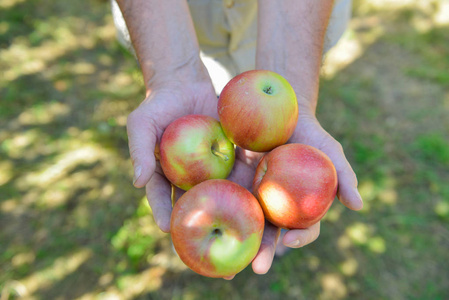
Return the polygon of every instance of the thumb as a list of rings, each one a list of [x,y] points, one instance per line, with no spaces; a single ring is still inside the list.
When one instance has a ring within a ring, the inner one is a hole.
[[[127,130],[130,155],[133,163],[134,173],[133,183],[135,187],[140,188],[146,185],[155,171],[156,163],[154,154],[157,138],[157,132],[156,127],[151,119],[145,114],[141,112],[138,108],[129,115],[127,121]]]
[[[278,239],[280,234],[280,229],[276,227],[267,221],[266,220],[263,236],[261,245],[259,250],[257,254],[252,263],[253,271],[257,274],[266,274],[269,270],[272,264],[275,253],[276,245]]]

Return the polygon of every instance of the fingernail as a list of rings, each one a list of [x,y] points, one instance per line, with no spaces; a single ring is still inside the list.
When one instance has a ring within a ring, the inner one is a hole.
[[[300,245],[300,241],[298,240],[293,240],[295,241],[288,242],[285,244],[287,247],[296,248]]]
[[[136,166],[138,167],[135,167],[134,171],[133,184],[135,184],[135,183],[141,175],[142,171],[142,167],[140,166]]]

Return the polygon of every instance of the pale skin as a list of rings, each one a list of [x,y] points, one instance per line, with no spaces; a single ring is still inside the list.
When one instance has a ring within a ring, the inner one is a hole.
[[[186,0],[135,0],[131,1],[119,0],[118,3],[124,16],[142,71],[146,87],[146,96],[138,108],[129,115],[127,124],[130,152],[135,172],[134,185],[139,188],[146,187],[147,198],[152,209],[155,221],[162,231],[170,232],[171,198],[172,192],[171,186],[163,174],[153,152],[165,128],[174,120],[184,115],[193,114],[209,115],[218,119],[217,110],[217,98],[208,73],[199,56],[200,50]],[[341,203],[353,210],[360,210],[363,205],[357,186],[356,176],[345,156],[341,145],[322,128],[315,116],[319,85],[319,77],[325,33],[333,4],[333,0],[259,0],[257,48],[256,53],[256,69],[265,69],[274,71],[282,75],[291,83],[297,94],[300,113],[297,127],[289,142],[308,144],[320,149],[330,157],[336,168],[339,182],[337,196]],[[250,190],[255,170],[261,154],[237,148],[235,167],[229,179]],[[273,259],[280,230],[268,223],[265,230],[261,247],[251,266],[256,274],[265,274],[270,269]],[[320,222],[306,229],[287,231],[282,240],[283,245],[293,248],[302,247],[316,240],[320,232]]]

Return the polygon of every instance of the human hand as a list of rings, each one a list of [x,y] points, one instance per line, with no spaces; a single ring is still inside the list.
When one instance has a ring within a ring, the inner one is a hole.
[[[172,189],[170,182],[166,179],[156,158],[159,141],[166,127],[175,120],[185,115],[194,114],[208,115],[217,119],[217,98],[210,79],[204,77],[200,80],[190,80],[195,76],[184,76],[184,80],[175,81],[170,79],[160,81],[151,85],[144,101],[128,117],[127,127],[130,153],[134,168],[134,177],[133,184],[139,188],[146,186],[146,195],[153,212],[154,219],[160,229],[165,232],[170,232],[170,217],[172,209],[172,203],[171,199]]]
[[[363,206],[361,198],[357,190],[357,181],[356,176],[350,165],[346,159],[341,145],[323,129],[313,114],[303,112],[299,117],[297,127],[292,137],[290,138],[289,143],[298,143],[307,144],[319,149],[326,153],[332,161],[337,171],[338,181],[338,188],[337,195],[339,199],[344,205],[353,210],[359,210]],[[253,261],[253,268],[256,273],[262,274],[267,272],[271,266],[275,249],[277,254],[284,252],[286,247],[295,248],[299,248],[311,243],[317,239],[320,233],[320,222],[319,222],[305,229],[300,229],[288,230],[281,238],[283,240],[276,244],[277,235],[273,233],[277,231],[274,226],[268,223],[270,227],[269,229],[273,234],[265,234],[264,239],[265,245],[275,245],[275,247],[260,247],[265,249],[265,255],[260,255]]]
[[[338,183],[337,197],[342,204],[352,210],[360,210],[364,206],[360,195],[357,189],[357,180],[356,175],[346,158],[341,144],[337,141],[327,132],[323,129],[314,115],[310,113],[304,113],[299,117],[297,127],[289,142],[307,144],[319,149],[329,156],[333,163],[337,171]],[[320,222],[305,229],[288,230],[282,238],[282,244],[287,247],[298,248],[306,245],[316,240],[320,233]]]

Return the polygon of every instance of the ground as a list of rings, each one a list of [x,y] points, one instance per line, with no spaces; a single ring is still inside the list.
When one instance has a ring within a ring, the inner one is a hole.
[[[351,212],[336,200],[323,221],[319,240],[276,261],[267,276],[254,275],[249,267],[231,281],[204,278],[189,271],[172,251],[169,235],[157,230],[142,189],[132,188],[132,170],[127,146],[126,117],[143,100],[144,92],[141,75],[134,59],[117,44],[108,1],[2,0],[0,4],[0,281],[1,299],[357,299],[448,299],[449,257],[449,55],[449,1],[411,1],[376,0],[354,1],[354,18],[340,43],[326,56],[323,67],[318,114],[321,124],[341,143],[358,176],[360,190],[366,205],[361,212]]]

